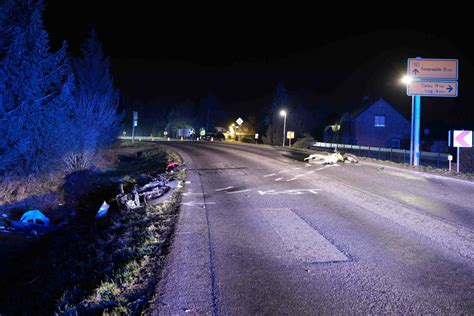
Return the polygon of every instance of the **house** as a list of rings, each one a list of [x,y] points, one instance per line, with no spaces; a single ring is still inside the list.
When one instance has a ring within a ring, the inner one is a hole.
[[[352,113],[344,113],[339,122],[334,125],[328,126],[325,131],[325,141],[331,141],[335,139],[340,143],[367,146],[394,148],[408,148],[410,137],[410,122],[390,104],[382,98],[374,102],[368,102],[356,112]]]

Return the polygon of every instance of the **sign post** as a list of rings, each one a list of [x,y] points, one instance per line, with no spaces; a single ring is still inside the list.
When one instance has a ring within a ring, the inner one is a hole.
[[[138,126],[138,112],[134,111],[133,110],[133,114],[132,129],[132,144],[134,143],[135,129],[136,126]]]
[[[463,147],[472,147],[472,131],[464,130],[454,130],[452,136],[453,134],[453,147],[457,147],[457,158],[456,171],[459,172],[460,168],[460,148]]]
[[[414,166],[419,166],[420,162],[420,153],[419,149],[420,139],[421,101],[421,96],[430,97],[458,97],[458,59],[434,59],[417,57],[417,58],[408,58],[407,75],[414,80],[407,85],[407,95],[412,97],[412,119],[410,153],[410,159]]]
[[[294,131],[287,131],[287,137],[289,141],[289,147],[291,147],[291,140],[294,139]]]

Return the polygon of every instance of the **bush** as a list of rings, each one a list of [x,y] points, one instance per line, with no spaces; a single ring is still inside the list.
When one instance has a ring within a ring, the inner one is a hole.
[[[293,147],[298,148],[303,148],[307,149],[308,148],[316,142],[316,141],[313,137],[309,135],[305,135],[304,137],[297,140],[293,145]]]

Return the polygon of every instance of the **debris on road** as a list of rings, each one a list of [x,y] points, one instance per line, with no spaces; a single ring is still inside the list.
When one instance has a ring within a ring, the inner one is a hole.
[[[99,209],[96,215],[96,219],[102,218],[106,216],[109,208],[110,206],[105,200]]]
[[[327,155],[323,154],[312,154],[305,158],[304,157],[304,161],[317,163],[322,164],[335,164],[339,162],[346,163],[358,163],[358,160],[356,156],[348,153],[342,153],[335,151],[335,152]]]

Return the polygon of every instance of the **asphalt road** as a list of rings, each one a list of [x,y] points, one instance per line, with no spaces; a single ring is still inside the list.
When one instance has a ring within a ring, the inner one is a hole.
[[[163,278],[157,289],[156,314],[165,315],[190,314],[239,315],[259,314],[270,315],[280,314],[301,315],[328,314],[474,314],[474,183],[446,179],[379,165],[362,163],[354,165],[326,166],[302,162],[288,152],[269,147],[226,143],[173,142],[166,144],[182,155],[186,162],[187,178],[177,230]]]

